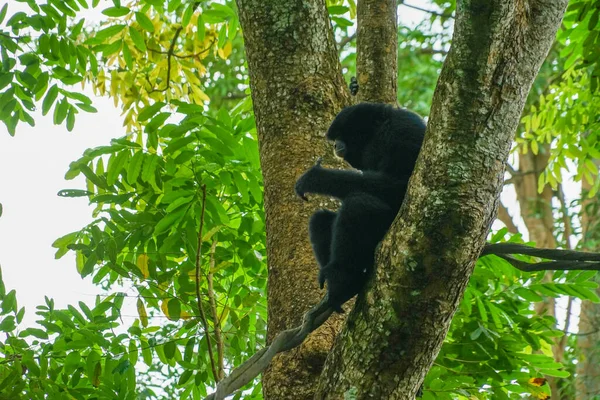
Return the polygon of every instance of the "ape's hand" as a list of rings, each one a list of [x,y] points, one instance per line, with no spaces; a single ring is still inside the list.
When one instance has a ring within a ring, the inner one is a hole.
[[[316,161],[315,165],[305,172],[297,181],[295,185],[295,189],[296,195],[305,201],[309,201],[305,194],[311,192],[311,187],[317,175],[319,170],[324,169],[321,165],[322,159],[320,156]]]

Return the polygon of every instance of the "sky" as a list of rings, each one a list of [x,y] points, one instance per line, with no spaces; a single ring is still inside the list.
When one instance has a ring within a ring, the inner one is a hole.
[[[45,117],[39,112],[33,113],[37,125],[33,128],[25,124],[19,124],[15,137],[10,137],[4,125],[0,122],[0,202],[3,206],[3,213],[0,217],[0,264],[7,290],[16,289],[19,306],[26,306],[25,326],[33,326],[35,319],[35,307],[44,303],[44,295],[53,298],[57,306],[62,308],[80,301],[92,304],[96,294],[102,293],[101,289],[93,285],[90,278],[82,279],[76,271],[74,253],[69,252],[59,260],[55,260],[51,244],[59,237],[80,229],[92,220],[92,209],[85,198],[64,198],[56,196],[59,189],[85,189],[85,182],[81,176],[71,181],[63,180],[69,163],[79,158],[85,149],[108,144],[111,139],[125,135],[120,114],[109,98],[97,98],[87,91],[99,113],[91,114],[83,112],[77,115],[75,129],[69,133],[64,125],[58,126],[53,125],[51,112]],[[424,13],[403,6],[400,13],[401,24],[413,26],[428,16]],[[503,202],[509,205],[513,215],[518,215],[513,189],[503,194]],[[22,4],[9,0],[9,15],[25,8]],[[91,22],[102,17],[97,9],[84,15]],[[412,0],[410,4],[430,8],[426,1]],[[567,192],[575,193],[575,189],[567,188]],[[0,8],[7,2],[0,1]]]

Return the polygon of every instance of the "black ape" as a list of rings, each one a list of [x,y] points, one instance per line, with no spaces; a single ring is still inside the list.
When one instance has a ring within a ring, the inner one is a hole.
[[[318,211],[310,218],[309,229],[310,239],[315,256],[320,266],[319,282],[322,289],[327,280],[329,306],[342,313],[341,305],[361,290],[373,265],[375,249],[386,233],[399,210],[406,192],[408,181],[413,170],[422,144],[426,126],[424,122],[418,115],[406,110],[394,108],[384,104],[362,103],[344,109],[336,116],[327,133],[327,139],[334,141],[336,155],[343,158],[353,167],[361,171],[333,170],[321,167],[320,160],[297,180],[295,189],[298,196],[306,200],[305,193],[314,193],[331,196],[343,201],[337,213],[327,210]]]

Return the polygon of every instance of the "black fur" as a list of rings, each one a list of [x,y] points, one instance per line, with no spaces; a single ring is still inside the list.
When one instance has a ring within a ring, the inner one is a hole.
[[[295,189],[298,196],[306,200],[305,193],[322,194],[340,199],[343,203],[337,213],[327,210],[319,210],[310,218],[309,235],[315,256],[320,266],[319,282],[322,289],[327,280],[329,306],[342,313],[341,305],[358,293],[362,288],[373,265],[375,249],[386,233],[398,212],[404,198],[409,180],[422,144],[425,131],[425,123],[418,115],[406,110],[394,108],[384,104],[362,103],[344,109],[336,116],[327,133],[327,139],[334,141],[336,154],[344,159],[353,167],[361,171],[323,169],[319,161],[297,180]]]

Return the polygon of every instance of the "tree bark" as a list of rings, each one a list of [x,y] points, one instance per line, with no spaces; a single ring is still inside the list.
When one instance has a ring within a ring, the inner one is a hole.
[[[380,249],[375,276],[357,303],[326,362],[315,398],[340,399],[347,395],[360,399],[412,399],[439,351],[495,215],[503,179],[504,166],[528,90],[553,40],[567,4],[567,0],[509,1],[505,0],[485,1],[459,1],[453,43],[436,89],[425,142],[402,209]]]
[[[600,395],[600,304],[582,300],[579,321],[577,347],[580,353],[577,366],[576,385],[576,400],[588,400]],[[583,190],[582,198],[586,198],[582,208],[582,230],[585,250],[598,251],[597,243],[600,238],[600,231],[598,227],[598,211],[592,211],[595,207],[589,207],[596,199],[587,199],[587,194],[591,187],[584,179],[582,185]],[[600,284],[600,277],[596,276],[596,282]],[[596,294],[600,295],[600,288],[596,288]],[[600,160],[596,160],[596,164],[600,164]]]
[[[357,3],[357,72],[360,88],[358,95],[359,101],[365,101],[395,104],[397,100],[397,35],[397,0],[362,0]]]
[[[268,269],[268,342],[280,331],[300,325],[303,313],[319,301],[323,293],[318,288],[316,276],[317,268],[308,239],[307,227],[309,217],[317,207],[333,207],[332,202],[323,200],[304,203],[294,195],[294,185],[297,178],[314,163],[317,157],[333,154],[323,137],[336,112],[349,103],[349,95],[342,77],[328,14],[323,0],[237,0],[249,69],[250,83],[258,133],[261,164],[264,181],[264,198],[266,218]],[[263,391],[265,399],[313,399],[314,386],[341,322],[341,318],[331,318],[326,324],[310,336],[301,347],[276,357],[263,377]],[[326,157],[325,161],[331,160],[332,156]]]

